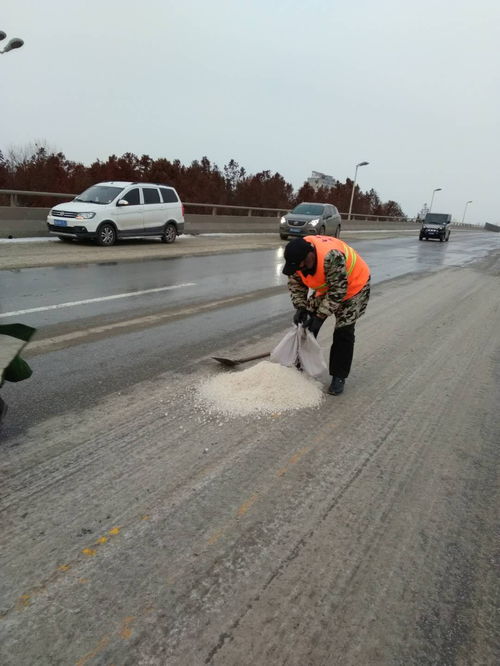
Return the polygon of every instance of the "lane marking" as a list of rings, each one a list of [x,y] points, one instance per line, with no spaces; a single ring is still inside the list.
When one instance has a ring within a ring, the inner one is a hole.
[[[96,549],[90,548],[86,547],[88,548],[84,548],[81,552],[85,555],[88,556],[92,556],[96,555]]]
[[[16,607],[17,610],[21,610],[31,605],[31,595],[25,594],[23,594],[18,600]]]
[[[207,544],[210,545],[214,545],[223,535],[226,529],[226,527],[222,527],[224,528],[221,528],[216,532],[207,540]]]
[[[207,311],[212,311],[218,308],[241,304],[261,297],[266,298],[284,293],[282,287],[273,287],[244,294],[195,305],[175,310],[171,312],[162,313],[140,317],[75,331],[30,342],[28,352],[37,352],[58,345],[67,343],[71,344],[94,335],[105,334],[116,329],[122,329],[138,327],[152,326],[171,319],[200,314]]]
[[[121,627],[119,631],[119,634],[122,639],[127,640],[131,637],[132,633],[132,629],[130,625],[134,623],[137,617],[133,616],[128,616],[121,622]]]
[[[214,546],[234,524],[246,515],[252,506],[258,502],[262,495],[262,489],[255,493],[241,504],[232,518],[215,532],[205,543],[209,546]],[[32,597],[46,591],[47,584],[54,581],[72,569],[72,564],[65,564],[58,567],[47,582],[31,590],[31,594],[24,594],[18,598],[16,605],[11,609],[0,615],[1,618],[5,617],[12,611],[21,611],[32,605]],[[308,453],[314,449],[311,445],[299,450],[289,458],[285,466],[276,472],[277,477],[283,476],[288,470],[291,465],[295,465]],[[86,654],[76,663],[82,666],[105,650],[113,636],[107,634],[100,642],[93,651]],[[124,640],[128,640],[132,635],[132,630],[130,626],[136,620],[136,616],[127,616],[122,622],[120,636]],[[108,541],[110,537],[102,536],[95,541],[94,548],[87,547],[80,552],[87,557],[97,556],[98,548]],[[117,536],[124,526],[115,526],[106,531],[109,536]],[[167,585],[173,585],[180,575],[168,576]],[[78,578],[77,582],[81,584],[90,583],[90,578]],[[263,486],[266,493],[273,485],[272,480]],[[149,520],[152,516],[146,513],[139,520]],[[314,439],[319,443],[325,437],[320,434]],[[212,468],[208,465],[207,470]]]
[[[68,302],[58,304],[2,313],[0,314],[0,318],[9,317],[45,311],[54,310],[88,304],[126,298],[141,295],[161,292],[181,288],[196,286],[196,283],[181,283],[181,284],[136,291],[113,295],[81,300],[80,301]]]
[[[257,495],[259,494],[254,494],[254,495],[244,502],[239,508],[237,512],[237,516],[238,518],[244,516],[252,506],[257,500],[259,496]]]
[[[234,527],[235,521],[245,516],[251,507],[260,499],[263,494],[273,487],[272,480],[269,483],[264,485],[263,489],[259,490],[241,504],[237,510],[234,517],[229,520],[214,533],[207,541],[207,545],[212,546],[216,544],[225,534],[230,529]],[[313,446],[308,446],[297,451],[294,455],[290,457],[284,467],[277,470],[276,475],[278,478],[284,476],[292,465],[296,464],[308,453],[312,450]]]
[[[111,638],[108,634],[102,638],[94,649],[90,652],[89,652],[76,662],[76,666],[83,666],[95,657],[99,655],[108,645],[111,639]]]
[[[296,464],[304,455],[310,451],[312,447],[304,447],[304,448],[300,450],[289,459],[288,464],[278,470],[276,473],[277,476],[280,477],[286,474],[288,470],[290,465]]]
[[[261,498],[263,494],[273,487],[273,483],[272,479],[248,498],[237,508],[233,516],[223,525],[209,537],[205,543],[209,546],[215,545],[240,519],[245,517],[248,512]],[[73,562],[60,565],[45,582],[31,589],[29,594],[24,594],[19,597],[15,606],[0,614],[0,618],[5,617],[13,611],[21,611],[32,605],[33,597],[45,592],[48,584],[54,582],[71,570],[79,563],[76,557]],[[115,526],[107,530],[108,536],[102,536],[97,538],[92,547],[83,548],[80,552],[87,558],[95,557],[103,546],[110,541],[110,537],[118,536],[125,527],[121,526]],[[292,465],[296,465],[306,454],[313,450],[314,446],[307,446],[295,452],[288,460],[284,467],[274,472],[278,478],[283,476]],[[77,663],[84,665],[109,644],[110,636],[105,636],[102,642],[102,648],[98,645],[95,651],[87,654]],[[129,625],[136,620],[136,616],[128,616],[123,620],[121,638],[130,639],[132,632]],[[167,579],[167,585],[173,585],[179,576],[175,574]],[[82,585],[90,582],[90,578],[79,578],[75,581]],[[151,514],[143,514],[138,520],[151,520]],[[320,434],[314,440],[319,443],[325,437]],[[210,465],[204,471],[209,471],[214,466]],[[132,521],[131,526],[136,521]]]

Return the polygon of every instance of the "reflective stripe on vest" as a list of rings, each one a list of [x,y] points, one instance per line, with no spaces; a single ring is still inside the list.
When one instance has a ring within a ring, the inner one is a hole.
[[[300,270],[298,272],[304,284],[314,290],[316,297],[324,296],[328,290],[328,285],[326,281],[324,267],[324,261],[327,254],[332,250],[336,250],[342,252],[345,257],[346,272],[348,282],[346,294],[343,300],[349,299],[361,290],[366,284],[370,276],[370,272],[366,263],[358,254],[354,249],[339,239],[331,237],[321,236],[306,236],[304,239],[313,245],[316,251],[317,263],[316,272],[312,275],[305,276]]]
[[[351,247],[344,243],[343,243],[345,250],[346,260],[347,276],[349,277],[352,273],[356,264],[357,259],[358,255]]]

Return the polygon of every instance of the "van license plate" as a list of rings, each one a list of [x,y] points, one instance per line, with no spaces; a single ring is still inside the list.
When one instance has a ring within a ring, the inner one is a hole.
[[[54,219],[54,223],[56,226],[60,226],[64,227],[67,226],[67,222],[66,220]]]

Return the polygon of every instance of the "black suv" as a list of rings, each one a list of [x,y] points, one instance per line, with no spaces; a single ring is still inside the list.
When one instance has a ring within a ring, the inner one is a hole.
[[[441,243],[449,240],[450,233],[451,215],[447,214],[431,213],[427,213],[423,222],[422,223],[419,236],[419,240],[439,239]]]

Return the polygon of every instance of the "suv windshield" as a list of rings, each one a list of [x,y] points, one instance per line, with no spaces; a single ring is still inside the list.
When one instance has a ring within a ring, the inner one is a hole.
[[[446,224],[447,220],[447,216],[442,214],[433,214],[431,213],[426,215],[424,222],[428,224],[437,224],[439,225]]]
[[[293,214],[310,215],[322,215],[324,208],[322,205],[303,203],[295,207],[292,211]]]
[[[100,185],[96,185],[89,188],[80,195],[74,199],[74,201],[99,204],[109,204],[122,192],[124,188]]]

